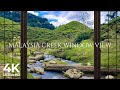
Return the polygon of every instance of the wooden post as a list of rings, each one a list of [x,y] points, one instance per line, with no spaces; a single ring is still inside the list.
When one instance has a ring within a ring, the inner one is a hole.
[[[94,11],[94,79],[100,79],[101,74],[100,71],[100,65],[101,67],[100,62],[100,11]],[[97,46],[98,44],[98,48]]]
[[[21,46],[24,46],[22,45],[27,43],[27,11],[21,11]],[[21,79],[27,79],[27,47],[22,47],[21,50]]]

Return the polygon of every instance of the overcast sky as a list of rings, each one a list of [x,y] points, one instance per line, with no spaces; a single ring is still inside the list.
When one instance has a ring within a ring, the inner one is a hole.
[[[49,22],[53,24],[53,25],[57,27],[64,24],[68,23],[72,21],[78,21],[85,24],[89,27],[93,28],[94,27],[93,23],[94,19],[94,11],[28,11],[28,13],[31,13],[37,16],[44,17],[42,18],[47,18]],[[101,24],[104,23],[105,23],[105,19],[107,19],[106,14],[109,12],[105,11],[107,12],[103,11],[105,12],[101,12]],[[120,12],[118,12],[119,17],[120,16]]]

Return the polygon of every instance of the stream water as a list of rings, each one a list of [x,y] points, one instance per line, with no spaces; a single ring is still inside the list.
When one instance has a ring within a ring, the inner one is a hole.
[[[43,75],[35,73],[32,73],[33,76],[40,76],[38,75],[42,76],[42,79],[68,79],[68,78],[64,76],[62,72],[50,71],[45,71],[45,73]],[[64,62],[66,62],[70,65],[72,65],[77,64],[75,62],[68,60],[57,58],[53,57],[55,56],[45,54],[44,57],[45,57],[44,61],[54,60],[55,59],[59,59]],[[94,75],[92,74],[85,74],[85,75],[80,78],[82,79],[94,79]],[[30,65],[30,67],[42,67],[42,63],[38,61],[37,62]]]

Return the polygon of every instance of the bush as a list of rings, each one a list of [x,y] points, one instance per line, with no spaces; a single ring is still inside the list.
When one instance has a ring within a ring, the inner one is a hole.
[[[78,34],[76,38],[75,39],[75,43],[79,43],[83,40],[89,39],[91,34],[89,32],[86,32]]]

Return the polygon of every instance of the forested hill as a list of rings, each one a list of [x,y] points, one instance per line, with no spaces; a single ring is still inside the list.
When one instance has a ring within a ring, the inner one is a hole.
[[[53,25],[49,23],[47,18],[43,18],[39,16],[35,16],[35,15],[28,13],[28,26],[36,27],[45,28],[52,30],[55,29],[54,25]],[[18,11],[11,11],[13,12],[9,11],[5,11],[5,13],[1,11],[0,13],[0,17],[4,17],[8,19],[12,20],[16,22],[20,22],[20,12]]]

